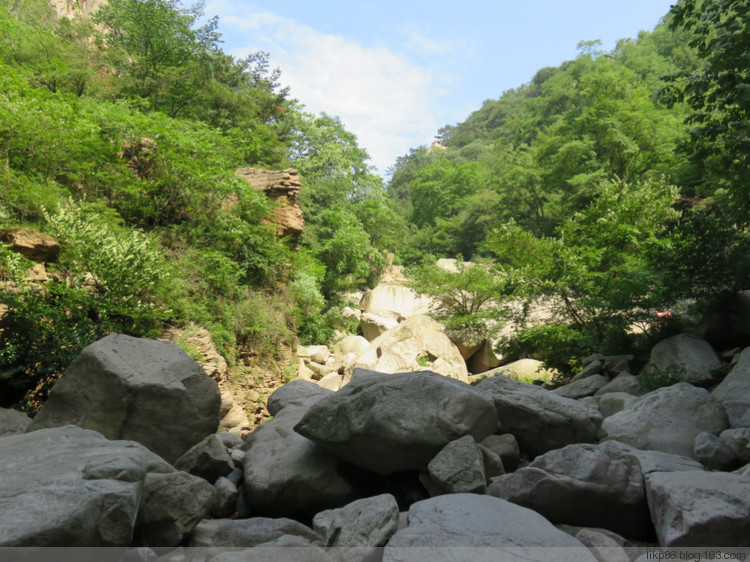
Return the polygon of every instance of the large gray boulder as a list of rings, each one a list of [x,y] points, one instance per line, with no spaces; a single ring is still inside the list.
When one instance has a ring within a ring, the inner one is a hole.
[[[0,437],[26,432],[32,420],[26,415],[19,411],[11,409],[0,408]]]
[[[657,473],[646,476],[646,490],[652,517],[660,545],[674,547],[750,547],[750,478],[736,474],[717,472],[692,472]]]
[[[538,457],[529,465],[513,473],[495,478],[486,493],[534,510],[554,523],[605,528],[630,538],[648,540],[653,538],[653,528],[650,520],[643,483],[643,475],[638,459],[630,453],[634,448],[612,441],[598,445],[586,444],[576,444],[546,453]]]
[[[598,440],[602,418],[598,411],[575,400],[557,395],[540,387],[523,383],[501,376],[497,376],[479,383],[475,388],[493,398],[499,422],[499,433],[510,433],[515,436],[523,452],[533,456],[574,443],[590,443]]]
[[[627,443],[641,449],[651,449],[673,454],[691,457],[694,453],[694,442],[697,435],[703,431],[716,435],[728,427],[727,415],[722,405],[705,390],[686,383],[679,383],[672,386],[658,389],[638,399],[625,409],[605,419],[602,424],[602,429],[607,433],[607,438]]]
[[[549,560],[550,547],[554,547],[554,560],[577,560],[591,562],[595,560],[578,540],[557,529],[543,517],[531,510],[491,496],[472,494],[453,494],[433,498],[412,504],[408,514],[408,526],[394,535],[384,552],[384,562],[415,560],[446,561],[460,559],[455,556],[462,552],[472,560]],[[472,547],[464,551],[445,547]]]
[[[185,538],[201,520],[209,515],[216,500],[216,491],[213,486],[203,479],[181,471],[160,474],[150,473],[146,475],[143,488],[143,495],[138,513],[133,540],[135,546],[172,547],[180,545]]]
[[[744,427],[750,427],[750,348],[746,348],[740,355],[739,359],[729,374],[712,392],[713,396],[722,403],[728,415],[731,428]]]
[[[126,439],[141,443],[171,463],[208,435],[216,433],[219,423],[220,393],[216,382],[209,377],[199,365],[174,343],[137,338],[119,334],[111,334],[85,348],[71,364],[53,388],[49,398],[31,424],[30,430],[71,424],[97,431],[109,439]]]
[[[395,498],[390,493],[376,496],[357,500],[341,508],[323,511],[317,514],[313,520],[313,529],[319,534],[324,537],[326,546],[340,548],[355,547],[384,547],[398,529],[399,515],[399,509]]]
[[[316,401],[333,394],[308,381],[294,381],[272,393],[268,404],[273,404],[274,417],[257,427],[247,438],[242,448],[246,453],[244,463],[244,496],[248,505],[255,513],[277,517],[310,517],[322,510],[342,506],[358,497],[357,491],[344,473],[341,460],[295,431],[294,427]],[[305,390],[310,390],[306,397]]]
[[[702,339],[688,334],[681,334],[664,339],[652,348],[649,361],[640,374],[671,374],[678,377],[680,381],[698,385],[707,385],[714,381],[722,365],[717,355],[709,343]]]
[[[295,427],[295,431],[312,440],[332,453],[373,472],[385,475],[409,469],[425,469],[434,456],[448,443],[465,435],[472,435],[477,441],[494,433],[497,427],[497,415],[490,399],[467,384],[430,372],[417,372],[389,375],[367,375],[353,381],[336,393],[314,404]]]
[[[128,546],[131,541],[141,498],[149,458],[144,448],[135,442],[109,441],[96,432],[72,426],[66,426],[0,438],[0,547],[34,546],[39,547],[63,547]]]

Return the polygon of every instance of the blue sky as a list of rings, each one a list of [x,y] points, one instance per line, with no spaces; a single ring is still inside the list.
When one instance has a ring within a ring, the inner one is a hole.
[[[308,112],[338,115],[371,156],[372,163],[382,173],[411,148],[429,144],[440,126],[459,123],[487,99],[496,99],[507,90],[528,82],[541,67],[557,65],[576,56],[578,42],[601,39],[605,50],[613,49],[618,39],[637,36],[639,31],[653,29],[675,0],[456,0],[349,1],[319,0],[207,0],[206,15],[218,15],[225,51],[239,57],[260,50],[269,51],[272,65],[282,70],[282,83],[291,87],[291,95],[305,105]]]

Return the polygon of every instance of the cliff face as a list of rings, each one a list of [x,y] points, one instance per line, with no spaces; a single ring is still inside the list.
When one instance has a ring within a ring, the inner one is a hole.
[[[301,209],[298,203],[298,197],[301,186],[298,171],[294,169],[276,170],[266,170],[254,168],[240,168],[235,174],[245,179],[257,190],[263,191],[267,197],[278,205],[272,215],[271,220],[277,227],[277,234],[282,237],[288,237],[295,245],[304,231],[305,224]]]
[[[88,17],[95,13],[99,7],[107,3],[107,0],[49,0],[51,6],[58,17],[66,17],[73,19],[83,16]]]

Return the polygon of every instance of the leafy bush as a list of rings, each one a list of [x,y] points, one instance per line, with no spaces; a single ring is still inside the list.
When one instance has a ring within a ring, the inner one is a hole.
[[[44,212],[51,233],[65,243],[63,262],[70,270],[82,273],[89,273],[95,289],[101,295],[120,300],[125,304],[131,304],[137,307],[141,299],[146,299],[153,294],[154,288],[162,279],[165,274],[163,259],[153,237],[139,230],[124,228],[117,224],[119,217],[104,206],[69,201],[58,207],[56,213]]]
[[[408,286],[417,292],[432,297],[436,303],[435,314],[450,330],[460,330],[472,326],[482,325],[486,327],[504,315],[503,305],[516,291],[519,282],[512,272],[482,261],[467,264],[457,263],[457,271],[449,271],[439,267],[430,259],[419,266],[406,269],[406,274],[409,279]]]
[[[570,374],[581,361],[593,351],[591,338],[582,333],[565,325],[554,324],[544,326],[522,329],[511,336],[502,340],[495,348],[506,358],[513,358],[534,357],[544,362],[547,366],[558,370],[563,373]]]
[[[664,387],[671,386],[685,380],[685,370],[677,365],[670,365],[662,370],[653,366],[647,371],[640,373],[638,377],[638,381],[642,388],[648,392]]]
[[[290,320],[288,316],[289,304],[282,296],[264,292],[249,291],[246,296],[233,306],[234,322],[234,333],[238,347],[260,358],[279,359],[283,345],[291,345],[294,335],[290,327]]]

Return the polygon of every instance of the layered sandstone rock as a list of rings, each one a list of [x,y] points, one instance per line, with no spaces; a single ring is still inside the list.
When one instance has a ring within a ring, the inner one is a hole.
[[[305,224],[301,209],[298,203],[298,197],[301,187],[298,171],[294,169],[276,170],[266,170],[255,168],[242,168],[235,171],[236,175],[243,178],[251,184],[256,190],[263,191],[267,197],[278,205],[272,214],[271,221],[277,228],[277,235],[288,238],[295,244],[305,229]]]

